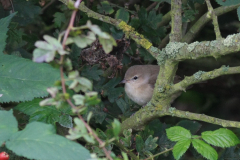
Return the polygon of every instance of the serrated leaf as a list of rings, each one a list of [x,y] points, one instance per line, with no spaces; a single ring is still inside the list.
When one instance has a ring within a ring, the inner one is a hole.
[[[186,140],[191,138],[191,134],[190,131],[189,131],[186,129],[182,127],[178,126],[176,126],[166,129],[167,136],[171,141],[175,141]]]
[[[30,116],[29,122],[37,121],[52,124],[54,125],[57,122],[61,125],[65,127],[68,126],[72,126],[71,115],[70,117],[71,112],[71,108],[69,106],[65,106],[62,108],[58,109],[54,106],[45,106],[43,107],[39,106],[39,104],[42,99],[35,99],[29,102],[24,102],[17,105],[14,109],[18,110]],[[72,127],[67,127],[70,128]],[[68,125],[67,123],[68,121]]]
[[[157,25],[160,21],[161,23],[162,18],[162,14],[159,14],[157,15],[155,10],[151,10],[148,15],[148,25],[152,27],[153,29],[157,29]]]
[[[88,110],[85,117],[87,116],[89,112],[92,112],[93,114],[92,119],[95,119],[95,122],[98,123],[102,124],[105,119],[107,115],[103,110],[104,106],[103,104],[98,104],[100,105],[90,106],[89,105]]]
[[[57,12],[52,16],[54,16],[54,20],[53,20],[55,27],[61,27],[61,24],[66,22],[66,18],[64,13]]]
[[[32,1],[20,0],[13,0],[14,8],[14,10],[18,12],[18,14],[14,17],[13,21],[17,22],[22,26],[24,26],[30,23],[35,20],[36,16],[40,14],[41,12],[41,7],[37,5]]]
[[[208,143],[215,146],[222,147],[229,147],[237,145],[240,142],[237,136],[230,130],[224,128],[220,128],[220,129],[213,131],[206,131],[201,133],[203,140],[204,140]]]
[[[124,98],[120,98],[116,100],[116,102],[118,106],[121,110],[123,114],[125,113],[128,108],[128,104],[122,99]]]
[[[28,124],[25,129],[16,133],[12,136],[11,136],[9,141],[6,142],[6,147],[14,152],[18,155],[26,157],[30,159],[42,159],[61,160],[65,160],[69,159],[74,160],[79,160],[79,156],[83,159],[89,159],[90,155],[89,151],[79,144],[71,141],[63,137],[56,134],[55,128],[51,125],[38,122],[33,122],[29,124]]]
[[[191,143],[191,140],[189,139],[185,139],[187,140],[181,140],[177,142],[173,148],[173,154],[175,159],[177,160],[181,158],[183,154],[187,151]]]
[[[99,81],[100,80],[100,76],[104,73],[103,70],[97,68],[99,68],[99,65],[95,65],[91,67],[91,66],[86,65],[82,68],[81,72],[81,76],[85,77],[91,80]]]
[[[60,74],[58,69],[54,69],[48,64],[43,64],[35,63],[29,60],[9,55],[0,55],[0,94],[3,94],[1,98],[0,97],[0,102],[10,102],[29,101],[36,97],[44,97],[48,95],[47,88],[53,85],[55,81],[60,79]]]
[[[141,136],[137,135],[136,136],[136,149],[139,153],[140,152],[143,150],[144,146],[144,142]]]
[[[74,100],[76,105],[84,105],[85,96],[78,94],[74,95],[73,94],[73,98]]]
[[[0,19],[0,32],[1,30],[0,35],[0,55],[3,54],[3,53],[6,43],[7,36],[8,26],[11,20],[17,13],[16,11],[15,13],[11,14],[7,17]]]
[[[122,8],[118,10],[117,11],[115,15],[115,19],[120,19],[126,22],[127,24],[129,20],[129,12]]]
[[[3,142],[7,141],[10,136],[14,133],[18,131],[18,124],[16,119],[13,115],[13,111],[12,110],[8,111],[1,111],[0,109],[0,147],[3,143]]]
[[[218,155],[214,148],[211,147],[211,146],[204,142],[198,139],[193,139],[192,142],[193,146],[196,150],[199,153],[204,157],[210,160],[216,160],[218,159]]]
[[[238,0],[225,0],[227,1],[220,0],[216,0],[217,3],[223,6],[228,6],[240,4],[240,1]]]
[[[142,58],[143,56],[144,61],[148,61],[151,62],[155,60],[155,59],[145,48],[141,47],[139,50],[139,53]]]
[[[139,19],[135,17],[131,17],[131,21],[130,21],[129,25],[136,29],[138,29],[138,28],[140,25],[140,20]]]
[[[150,151],[155,149],[158,145],[156,142],[157,142],[158,138],[159,137],[154,137],[154,139],[152,135],[151,135],[146,139],[145,144],[145,150]]]
[[[110,5],[108,1],[103,1],[102,3],[101,1],[101,6],[99,5],[97,6],[98,10],[98,12],[104,14],[102,13],[108,14],[112,14],[114,11],[112,7]]]

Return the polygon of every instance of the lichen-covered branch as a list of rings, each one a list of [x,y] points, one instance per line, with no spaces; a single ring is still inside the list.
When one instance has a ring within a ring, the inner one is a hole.
[[[222,66],[221,68],[217,69],[216,69],[212,71],[207,72],[201,71],[196,72],[194,75],[187,77],[186,77],[180,82],[172,86],[170,92],[169,90],[169,94],[173,94],[180,91],[185,91],[187,87],[193,84],[197,83],[211,79],[213,79],[220,76],[224,75],[235,74],[239,74],[240,72],[240,67],[232,67]]]
[[[168,115],[181,118],[186,118],[190,120],[196,120],[213,124],[218,125],[224,127],[231,127],[240,128],[240,122],[234,121],[225,120],[209,116],[202,114],[198,114],[184,111],[178,110],[174,108],[170,107],[167,112],[164,113],[164,115]]]
[[[191,27],[187,33],[183,38],[181,41],[181,42],[185,42],[188,43],[192,42],[195,37],[196,37],[199,32],[211,19],[210,17],[207,17],[207,13],[205,14]],[[214,9],[214,12],[216,16],[219,16],[231,11],[235,10],[236,9],[240,6],[240,4],[236,5],[230,6],[223,6],[216,9]]]
[[[210,0],[206,0],[207,5],[209,12],[208,11],[207,17],[211,16],[209,17],[211,17],[213,21],[214,29],[216,35],[216,39],[218,40],[222,38],[218,23],[218,19],[217,16],[216,16],[214,11],[210,2]]]
[[[195,42],[190,44],[182,43],[176,44],[172,44],[170,45],[175,45],[173,49],[171,50],[173,50],[178,46],[182,46],[178,48],[178,52],[177,54],[171,53],[170,55],[164,52],[161,56],[161,53],[158,58],[162,58],[163,56],[164,55],[169,57],[169,56],[178,61],[180,61],[188,59],[196,59],[206,57],[211,57],[218,58],[224,55],[226,55],[234,53],[240,51],[240,34],[232,34],[234,35],[230,35],[224,39],[211,41]],[[166,49],[168,47],[167,45]]]

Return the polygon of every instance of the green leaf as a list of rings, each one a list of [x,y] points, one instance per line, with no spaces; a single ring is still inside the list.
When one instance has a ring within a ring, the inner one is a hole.
[[[110,102],[114,102],[117,98],[119,98],[120,95],[122,95],[124,90],[123,87],[113,88],[120,83],[121,79],[122,78],[117,78],[115,77],[112,79],[102,87],[103,94],[104,96],[108,96],[108,98]]]
[[[202,125],[199,123],[195,121],[185,120],[180,121],[178,124],[177,122],[177,126],[180,126],[184,128],[189,130],[191,133],[191,134],[195,134],[200,128]]]
[[[198,139],[193,139],[192,142],[193,146],[196,150],[199,153],[204,157],[210,160],[216,160],[218,159],[218,155],[214,148],[211,147],[211,146],[204,142]]]
[[[86,114],[85,115],[85,119],[89,112],[92,112],[93,114],[92,119],[95,119],[95,122],[98,123],[102,124],[105,119],[107,115],[103,110],[104,106],[101,102],[99,105],[91,106],[88,107],[88,110]]]
[[[3,143],[3,142],[7,141],[8,138],[14,133],[18,131],[18,124],[16,119],[13,115],[13,111],[11,110],[9,111],[0,111],[0,147]]]
[[[122,99],[124,98],[120,98],[116,100],[116,102],[118,106],[121,110],[123,114],[126,112],[129,107],[127,103]]]
[[[173,149],[173,153],[174,157],[176,160],[180,159],[185,152],[186,152],[189,147],[191,143],[191,140],[189,139],[184,139],[186,140],[181,140],[176,143]]]
[[[104,13],[107,14],[112,14],[114,11],[112,7],[110,5],[108,1],[103,1],[102,3],[101,1],[101,6],[99,5],[97,6],[98,12],[104,14]]]
[[[81,72],[81,76],[85,77],[91,80],[99,81],[100,80],[100,76],[104,73],[103,70],[97,68],[99,68],[99,65],[95,65],[91,67],[92,66],[86,65],[82,68]]]
[[[143,57],[144,61],[146,61],[151,62],[155,60],[155,59],[145,48],[141,47],[139,50],[140,56]]]
[[[162,18],[162,14],[159,14],[157,15],[155,10],[151,10],[149,13],[147,20],[148,18],[148,25],[152,27],[153,29],[157,29],[157,25],[160,21],[161,23]]]
[[[83,95],[77,94],[75,95],[73,95],[73,99],[74,99],[76,105],[84,105],[84,103],[85,97]]]
[[[129,20],[129,12],[122,8],[118,10],[117,11],[115,15],[115,19],[120,19],[126,22],[127,24]]]
[[[60,28],[62,23],[65,23],[66,22],[66,18],[64,13],[57,12],[53,15],[54,17],[54,21],[53,19],[55,27],[59,27]]]
[[[240,21],[240,7],[237,8],[237,13],[239,21]]]
[[[131,16],[131,20],[129,24],[129,25],[136,29],[138,29],[138,28],[140,25],[140,20],[138,18],[132,17]]]
[[[146,139],[145,144],[145,150],[150,151],[155,149],[158,145],[156,142],[157,142],[158,138],[158,137],[153,138],[153,136],[151,135]]]
[[[179,126],[174,126],[176,127],[172,127],[168,129],[166,129],[167,137],[172,141],[177,141],[186,140],[191,138],[191,134],[189,130],[188,132],[188,130],[184,128]]]
[[[65,127],[70,128],[73,126],[70,114],[71,114],[71,110],[70,106],[67,105],[62,107],[59,109],[58,109],[54,106],[45,106],[43,107],[39,106],[39,102],[40,103],[42,99],[35,99],[29,102],[24,102],[17,105],[14,109],[18,110],[30,116],[29,122],[37,121],[47,123],[55,125],[56,122]]]
[[[225,0],[227,1],[220,0],[216,0],[217,3],[223,6],[228,6],[240,4],[240,1],[238,0]]]
[[[86,34],[88,35],[83,35],[83,34],[72,38],[68,38],[73,40],[73,41],[78,47],[83,48],[87,47],[87,46],[92,44],[96,39],[96,37],[94,33],[90,31]]]
[[[54,84],[55,81],[60,79],[60,74],[58,69],[54,69],[48,64],[43,64],[35,63],[29,60],[21,58],[15,56],[5,55],[0,55],[0,94],[3,94],[1,98],[0,97],[0,102],[10,102],[29,101],[36,97],[44,97],[48,95],[47,88]]]
[[[136,136],[136,149],[139,153],[140,152],[143,150],[144,146],[144,142],[141,136],[137,135]]]
[[[116,119],[115,118],[112,124],[113,132],[115,137],[117,137],[119,134],[121,130],[121,123]]]
[[[51,125],[38,122],[33,122],[29,124],[28,124],[25,129],[16,133],[12,136],[11,136],[10,140],[6,142],[6,147],[14,152],[18,155],[20,155],[26,157],[30,159],[42,159],[61,160],[65,160],[69,159],[74,160],[79,160],[79,156],[82,159],[89,159],[90,155],[89,151],[79,144],[75,142],[73,142],[63,137],[56,134],[55,128]]]
[[[36,4],[32,1],[20,0],[13,0],[14,8],[14,10],[18,12],[18,14],[14,17],[13,21],[18,23],[23,26],[24,26],[34,21],[41,12],[41,7],[37,5],[33,5]]]
[[[11,14],[7,17],[0,19],[0,32],[1,30],[0,35],[0,55],[3,54],[3,53],[6,43],[8,28],[8,26],[11,20],[17,13],[16,11],[15,13]]]
[[[132,143],[131,139],[132,137],[132,129],[127,129],[129,130],[124,130],[123,133],[124,137],[120,137],[121,141],[125,147],[130,147]]]
[[[99,41],[102,46],[104,51],[106,52],[104,53],[110,53],[112,51],[113,47],[113,46],[117,46],[117,44],[113,37],[111,37],[107,39],[100,37],[99,36]]]
[[[201,133],[203,140],[204,140],[208,143],[215,146],[222,147],[229,147],[237,145],[240,142],[237,136],[230,130],[224,128],[220,128],[220,129],[213,131],[206,131]]]

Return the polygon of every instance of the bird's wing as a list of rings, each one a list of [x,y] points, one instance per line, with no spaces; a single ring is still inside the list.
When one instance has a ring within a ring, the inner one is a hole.
[[[151,75],[151,77],[149,79],[149,83],[152,88],[154,88],[158,74],[158,73]]]

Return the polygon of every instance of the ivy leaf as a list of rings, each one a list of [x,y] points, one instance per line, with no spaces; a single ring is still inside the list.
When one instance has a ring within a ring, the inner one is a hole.
[[[106,14],[111,14],[115,11],[114,10],[110,5],[108,1],[105,1],[101,2],[101,7],[99,4],[97,7],[99,13]]]
[[[191,143],[191,140],[189,139],[184,139],[186,140],[181,140],[177,142],[173,148],[173,153],[174,157],[176,160],[180,159],[182,155],[186,152],[189,147]]]
[[[0,55],[3,54],[3,53],[6,43],[7,36],[8,26],[11,20],[17,13],[17,12],[10,14],[9,16],[4,18],[0,19],[0,31],[1,29],[0,36]]]
[[[115,19],[120,19],[126,22],[127,24],[129,20],[129,12],[122,8],[118,10],[117,11],[115,15]]]
[[[65,23],[66,22],[66,18],[64,13],[57,12],[52,16],[54,16],[54,20],[53,20],[55,27],[59,27],[60,28],[62,23]]]
[[[40,64],[32,62],[32,61],[14,56],[8,55],[0,55],[0,85],[1,91],[0,89],[0,94],[3,94],[1,98],[0,97],[0,102],[10,102],[29,101],[36,97],[44,97],[48,95],[46,89],[52,85],[55,81],[60,79],[60,74],[58,69],[54,69],[48,64],[43,64],[45,63]]]
[[[18,124],[16,119],[13,115],[13,111],[11,110],[9,111],[0,111],[0,145],[4,144],[2,143],[6,141],[7,141],[8,138],[14,133],[18,131]]]
[[[193,139],[192,142],[193,146],[196,150],[199,153],[204,157],[210,160],[216,160],[218,159],[218,155],[216,151],[211,146],[204,142],[198,139]]]
[[[46,124],[39,122],[33,122],[29,124],[28,124],[24,130],[23,128],[23,130],[13,134],[10,138],[10,140],[6,142],[6,147],[14,152],[18,155],[20,155],[28,158],[29,159],[40,159],[63,160],[70,159],[73,160],[79,160],[79,156],[83,159],[90,159],[90,155],[89,151],[79,144],[80,143],[73,142],[61,136],[57,135],[54,126],[50,125],[51,124]],[[47,151],[52,151],[50,152]]]
[[[182,127],[178,126],[176,126],[166,129],[167,137],[172,141],[177,141],[186,140],[191,138],[191,134],[190,131]]]
[[[208,131],[202,132],[202,136],[203,140],[204,140],[208,143],[215,146],[222,147],[229,147],[237,145],[240,142],[237,136],[230,130],[224,128],[220,128],[220,129],[213,131]]]
[[[14,109],[22,112],[25,114],[29,115],[30,117],[29,121],[31,122],[36,121],[47,123],[55,125],[56,122],[65,127],[70,128],[72,127],[72,123],[70,114],[72,114],[71,109],[68,105],[64,106],[59,109],[58,109],[54,106],[46,106],[42,107],[38,104],[40,103],[42,99],[35,99],[33,100],[28,102],[24,102],[17,105]]]
[[[99,68],[99,65],[95,65],[91,67],[92,66],[86,65],[82,68],[81,72],[81,76],[85,77],[91,80],[99,81],[100,80],[100,76],[104,73],[103,70],[97,68]]]

